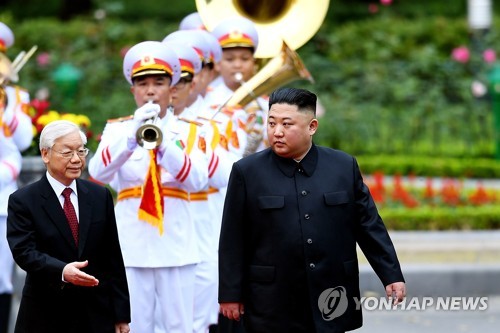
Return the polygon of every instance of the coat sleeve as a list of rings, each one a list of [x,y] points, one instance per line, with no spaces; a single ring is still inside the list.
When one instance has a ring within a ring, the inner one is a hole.
[[[353,159],[356,213],[356,220],[360,222],[356,226],[356,234],[357,242],[375,272],[382,282],[384,286],[394,282],[404,282],[404,280],[399,261],[397,257],[395,249],[382,219],[379,214],[368,188],[363,181],[357,162]]]
[[[27,207],[30,203],[14,193],[9,198],[8,206],[7,229],[7,238],[14,259],[19,266],[28,273],[35,273],[56,284],[61,282],[63,269],[66,263],[39,250],[36,242],[34,221],[36,217],[32,215],[32,211]]]
[[[247,216],[245,209],[246,192],[244,179],[242,173],[237,164],[234,164],[230,175],[224,206],[219,246],[219,303],[226,302],[242,302],[242,287],[244,272],[244,240],[244,217]]]

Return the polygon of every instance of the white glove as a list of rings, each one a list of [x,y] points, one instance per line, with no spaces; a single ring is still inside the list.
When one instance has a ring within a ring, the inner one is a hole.
[[[134,118],[133,116],[134,121],[137,125],[138,129],[146,120],[151,119],[158,115],[161,109],[159,104],[149,102],[138,108],[134,113]]]
[[[159,104],[148,102],[142,106],[137,109],[134,113],[133,120],[133,124],[131,132],[128,135],[128,140],[127,144],[129,149],[132,150],[137,147],[136,137],[136,133],[140,126],[142,126],[146,120],[152,119],[158,115],[161,109]]]

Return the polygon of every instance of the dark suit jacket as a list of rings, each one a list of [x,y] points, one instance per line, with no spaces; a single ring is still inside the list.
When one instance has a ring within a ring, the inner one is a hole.
[[[305,158],[298,164],[293,160],[281,158],[268,149],[240,160],[233,165],[225,201],[219,250],[219,302],[243,302],[245,306],[244,323],[250,332],[342,332],[360,327],[362,323],[361,310],[356,308],[354,297],[360,297],[358,263],[356,249],[357,242],[384,285],[404,280],[395,251],[386,229],[366,186],[363,182],[356,160],[343,152],[313,145]],[[340,299],[330,298],[327,309],[319,299],[323,291],[336,287],[338,297],[343,287],[346,310],[342,311],[342,304],[335,304]]]
[[[108,189],[86,180],[77,179],[77,185],[79,208],[79,244],[77,249],[59,200],[49,183],[45,175],[38,181],[16,191],[9,197],[7,227],[7,236],[15,261],[27,274],[16,325],[15,333],[29,333],[38,332],[57,333],[80,332],[84,330],[95,333],[114,333],[114,325],[118,322],[130,322],[129,295],[123,260],[119,243],[115,218],[113,199]],[[88,260],[90,264],[82,270],[99,279],[99,285],[95,287],[80,287],[62,282],[62,270],[67,263]]]

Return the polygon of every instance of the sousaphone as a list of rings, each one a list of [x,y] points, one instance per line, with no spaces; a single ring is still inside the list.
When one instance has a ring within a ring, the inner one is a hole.
[[[306,43],[319,29],[326,15],[330,0],[196,0],[197,10],[207,30],[212,31],[218,23],[225,19],[235,16],[242,16],[254,22],[259,33],[259,44],[255,54],[255,58],[272,58],[280,53],[283,41],[294,51]]]
[[[233,95],[223,106],[246,105],[258,96],[272,92],[273,90],[294,80],[303,79],[313,82],[314,80],[295,50],[303,45],[319,30],[328,10],[329,0],[196,0],[197,9],[204,24],[208,31],[212,31],[216,25],[225,19],[236,16],[241,16],[251,20],[256,26],[259,37],[259,44],[254,56],[258,58],[272,58],[266,59],[266,64],[247,82],[243,82],[241,87],[235,91]]]

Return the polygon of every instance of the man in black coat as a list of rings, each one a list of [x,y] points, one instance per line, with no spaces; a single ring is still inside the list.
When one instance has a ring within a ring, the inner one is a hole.
[[[405,296],[405,283],[394,247],[367,187],[364,183],[355,158],[343,152],[315,145],[312,139],[319,124],[315,117],[316,95],[304,89],[281,88],[270,95],[267,130],[270,148],[240,160],[233,165],[225,201],[219,249],[219,301],[222,314],[230,319],[238,320],[242,317],[247,332],[286,333],[343,332],[361,327],[362,323],[361,309],[355,306],[360,298],[358,262],[356,248],[357,243],[385,287],[386,293],[397,305]]]
[[[85,158],[89,151],[84,146],[86,138],[76,125],[68,121],[54,121],[44,128],[40,137],[40,151],[48,172],[39,180],[11,194],[8,201],[7,238],[15,261],[27,274],[15,329],[15,333],[128,333],[130,317],[129,293],[116,225],[113,200],[110,191],[104,187],[79,178],[85,166]],[[62,193],[68,193],[66,198]]]

